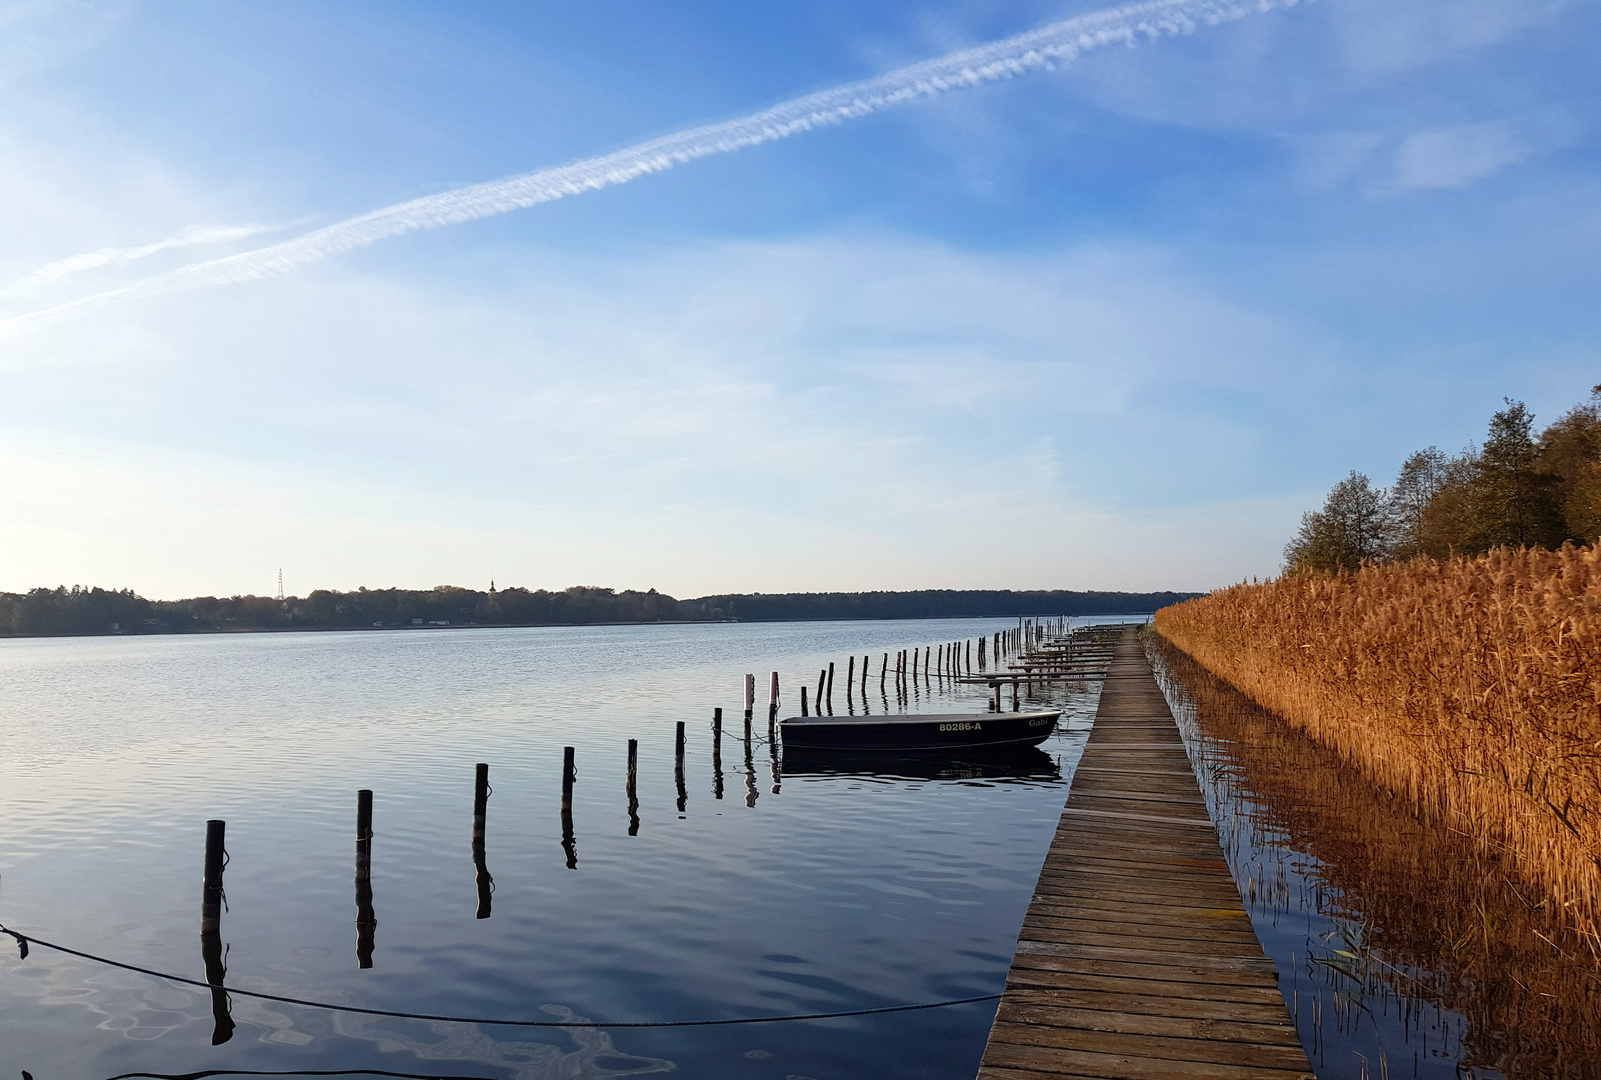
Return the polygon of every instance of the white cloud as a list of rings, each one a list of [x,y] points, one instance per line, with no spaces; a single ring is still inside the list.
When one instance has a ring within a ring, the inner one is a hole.
[[[1445,189],[1466,187],[1535,156],[1571,143],[1576,136],[1575,126],[1560,114],[1547,113],[1504,118],[1413,134],[1402,143],[1396,154],[1396,185],[1404,189]]]

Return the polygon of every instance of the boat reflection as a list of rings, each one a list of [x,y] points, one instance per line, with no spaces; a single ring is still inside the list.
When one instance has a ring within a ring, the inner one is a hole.
[[[970,750],[959,754],[898,753],[891,751],[825,751],[786,747],[783,752],[781,772],[788,777],[870,776],[884,778],[917,779],[936,781],[1015,780],[1054,781],[1062,778],[1060,765],[1054,756],[1036,747],[1027,747],[986,751]]]

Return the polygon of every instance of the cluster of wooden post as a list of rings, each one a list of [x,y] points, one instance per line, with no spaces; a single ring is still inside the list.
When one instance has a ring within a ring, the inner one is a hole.
[[[1045,640],[1046,626],[1036,621],[1021,620],[1018,628],[975,640],[970,639],[896,652],[893,672],[898,693],[920,678],[972,675],[975,662],[980,673],[1009,656]],[[202,953],[207,983],[213,987],[214,1045],[229,1041],[235,1029],[224,984],[226,970],[220,932],[224,899],[222,880],[226,862],[224,821],[207,821],[202,904]],[[371,881],[373,833],[373,792],[365,788],[357,792],[355,875],[357,910],[357,958],[361,968],[371,968],[377,927]],[[491,917],[494,882],[487,866],[486,839],[489,786],[487,762],[476,764],[472,824],[472,849],[477,890],[476,918]],[[572,798],[576,778],[575,747],[564,747],[560,807],[563,849],[569,869],[578,867]],[[757,798],[753,753],[752,723],[755,695],[755,675],[744,677],[744,729],[747,805],[754,806]],[[638,835],[638,739],[628,739],[625,786],[628,803],[630,836]],[[685,813],[688,796],[685,774],[686,730],[684,721],[676,722],[674,765],[678,812]],[[713,794],[717,800],[723,798],[722,743],[722,708],[715,708],[712,721]],[[773,792],[779,792],[780,777],[773,738],[780,695],[779,672],[770,674],[768,720],[770,744],[773,748]],[[832,714],[834,662],[820,671],[815,700],[818,711]],[[880,659],[879,692],[887,692],[891,655],[885,651]],[[870,655],[862,656],[859,687],[865,703],[870,673]],[[855,655],[847,663],[846,694],[851,698],[857,685]],[[808,686],[800,687],[801,715],[808,715]],[[992,708],[1000,711],[1000,683],[995,682]],[[1014,712],[1018,707],[1018,678],[1011,678]],[[1052,629],[1066,633],[1066,620],[1055,620]]]

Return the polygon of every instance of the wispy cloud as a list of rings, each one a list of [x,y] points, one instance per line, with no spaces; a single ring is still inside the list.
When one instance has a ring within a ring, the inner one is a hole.
[[[464,187],[390,206],[344,220],[284,242],[248,252],[193,264],[129,285],[1,321],[0,328],[15,328],[39,318],[80,308],[185,289],[258,280],[414,230],[445,227],[620,184],[702,158],[778,140],[825,125],[837,124],[956,90],[970,88],[1067,63],[1091,50],[1176,36],[1295,4],[1298,0],[1149,0],[1067,19],[1019,35],[790,100],[745,117],[688,129],[576,163]]]
[[[1530,158],[1571,144],[1578,136],[1574,124],[1563,115],[1539,113],[1416,133],[1405,140],[1396,153],[1396,182],[1399,187],[1417,189],[1448,189],[1465,187]]]
[[[203,226],[187,228],[172,236],[143,245],[105,248],[95,251],[78,254],[52,262],[0,289],[0,294],[24,292],[54,283],[77,273],[131,263],[165,251],[229,242],[277,230],[275,226],[250,225],[246,226]]]

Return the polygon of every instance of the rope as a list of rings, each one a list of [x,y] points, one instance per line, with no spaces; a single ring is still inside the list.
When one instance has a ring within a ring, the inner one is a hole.
[[[150,1080],[203,1080],[210,1077],[231,1076],[282,1076],[303,1077],[374,1076],[394,1078],[401,1080],[491,1080],[487,1078],[458,1074],[429,1073],[425,1074],[415,1074],[373,1069],[357,1069],[313,1071],[309,1070],[269,1071],[217,1069],[178,1074],[162,1074],[147,1072],[137,1072],[120,1074],[107,1080],[134,1080],[141,1077]],[[24,1072],[25,1080],[32,1080],[31,1075]]]
[[[666,1028],[740,1025],[788,1021],[817,1020],[923,1010],[1000,999],[999,993],[922,1003],[830,1012],[705,1020],[610,1022],[559,1020],[515,1020],[404,1012],[335,1004],[227,987],[118,961],[21,934],[0,925],[0,932],[17,939],[25,958],[29,943],[93,962],[181,984],[208,990],[225,989],[229,994],[293,1005],[354,1014],[442,1022],[540,1028]]]

